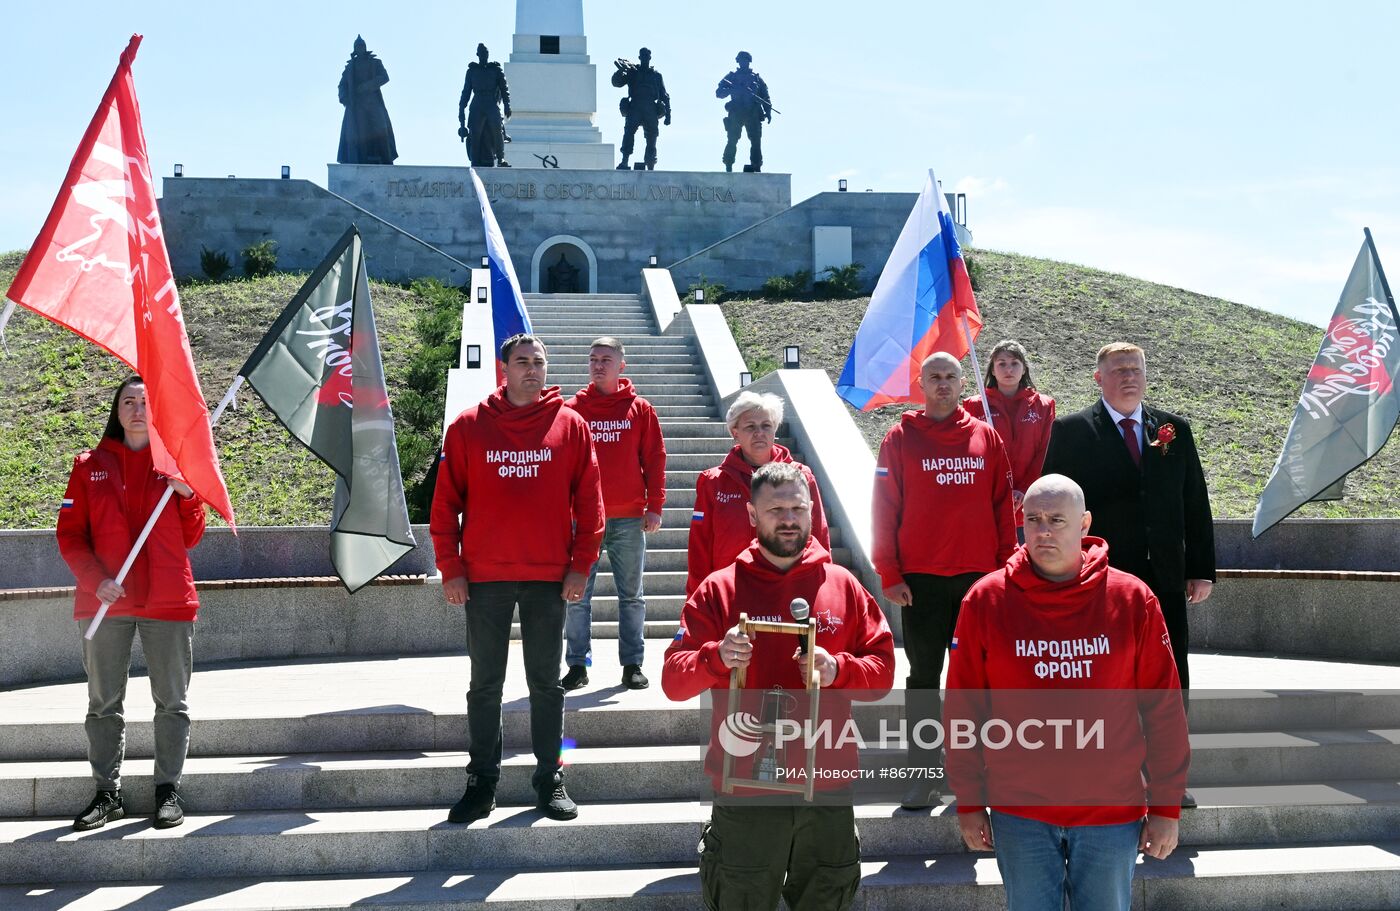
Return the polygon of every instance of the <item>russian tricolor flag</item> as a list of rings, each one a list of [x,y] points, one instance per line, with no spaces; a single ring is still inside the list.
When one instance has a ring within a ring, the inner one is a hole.
[[[531,329],[519,282],[498,223],[492,209],[483,184],[474,167],[469,169],[482,217],[489,266],[493,324],[496,354],[507,338],[520,333],[531,333]],[[498,381],[504,381],[497,364]]]
[[[945,351],[960,359],[967,355],[970,341],[983,325],[946,201],[932,171],[883,269],[837,385],[838,394],[863,412],[893,402],[923,402],[918,380],[921,362],[931,353]]]

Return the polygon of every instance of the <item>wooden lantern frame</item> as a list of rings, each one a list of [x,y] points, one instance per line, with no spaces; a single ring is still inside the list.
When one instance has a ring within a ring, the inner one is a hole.
[[[805,623],[792,623],[750,620],[746,613],[740,613],[739,627],[746,636],[761,632],[807,637],[809,654],[807,678],[805,687],[809,701],[809,720],[815,721],[819,715],[820,679],[810,655],[815,646],[816,620],[810,616]],[[736,778],[733,774],[734,757],[726,750],[723,755],[721,785],[723,793],[732,794],[736,786],[750,789],[802,795],[807,802],[814,800],[816,744],[810,743],[804,747],[806,779],[804,783],[765,781],[752,778]],[[740,692],[745,684],[747,667],[731,668],[728,701],[727,717],[732,717],[739,709]],[[762,725],[761,731],[776,733],[776,723]]]

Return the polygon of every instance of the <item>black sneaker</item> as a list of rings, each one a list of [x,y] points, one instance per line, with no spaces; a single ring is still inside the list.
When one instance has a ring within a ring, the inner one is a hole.
[[[1189,791],[1184,791],[1181,803],[1181,808],[1197,808],[1197,801],[1193,794]]]
[[[623,667],[622,680],[622,685],[628,689],[635,690],[647,689],[649,685],[649,680],[643,673],[639,665],[627,665]]]
[[[184,815],[181,800],[173,785],[161,785],[156,788],[155,795],[155,808],[154,827],[160,829],[177,827],[183,823]]]
[[[120,790],[98,790],[87,808],[74,819],[73,830],[82,831],[100,828],[110,821],[116,821],[124,818],[124,807]]]
[[[564,786],[561,775],[556,775],[554,781],[537,787],[537,793],[538,801],[537,806],[548,818],[563,821],[575,819],[578,814],[578,809],[576,804],[569,796]]]
[[[581,665],[575,665],[570,667],[565,676],[561,679],[560,684],[566,692],[576,690],[589,684],[589,678],[586,667]]]
[[[469,774],[467,786],[461,798],[449,811],[448,819],[449,823],[467,823],[486,817],[495,809],[495,786],[474,774]]]

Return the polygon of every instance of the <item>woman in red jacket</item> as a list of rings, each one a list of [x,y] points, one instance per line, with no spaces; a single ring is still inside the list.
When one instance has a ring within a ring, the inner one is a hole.
[[[988,400],[992,410],[992,424],[1002,438],[1012,466],[1014,512],[1018,538],[1024,540],[1021,502],[1027,489],[1041,474],[1056,412],[1055,399],[1038,392],[1032,380],[1026,350],[1018,341],[1008,339],[999,342],[992,350],[984,380]],[[970,396],[962,404],[976,418],[986,419],[981,396]]]
[[[696,495],[688,541],[688,573],[686,595],[690,595],[709,574],[730,565],[753,542],[755,533],[747,509],[753,472],[768,462],[791,462],[799,467],[808,484],[811,496],[812,537],[830,552],[830,537],[814,475],[808,467],[794,461],[788,449],[775,441],[778,427],[782,424],[785,403],[780,396],[744,391],[729,406],[726,418],[729,430],[736,443],[720,465],[702,472],[697,478]]]
[[[192,638],[198,603],[187,551],[199,542],[205,527],[204,507],[186,484],[153,471],[146,413],[146,388],[141,378],[132,376],[117,388],[102,441],[76,457],[59,515],[56,534],[60,552],[78,581],[73,613],[82,634],[103,601],[112,606],[92,640],[81,639],[90,702],[85,724],[89,759],[98,791],[89,805],[72,823],[77,831],[97,828],[124,817],[120,772],[125,746],[123,705],[134,634],[140,633],[154,703],[155,827],[168,829],[184,821],[177,790],[188,747],[189,729],[186,694],[192,671]],[[178,494],[164,509],[121,585],[114,578],[167,486]]]

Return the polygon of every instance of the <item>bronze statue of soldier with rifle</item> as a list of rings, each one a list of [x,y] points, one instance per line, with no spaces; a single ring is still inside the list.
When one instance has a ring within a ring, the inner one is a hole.
[[[638,128],[642,129],[646,143],[643,163],[637,163],[636,170],[654,170],[657,158],[658,121],[664,117],[664,125],[671,125],[671,104],[661,74],[650,65],[651,51],[644,47],[639,50],[639,62],[635,64],[621,57],[615,61],[616,70],[611,79],[612,86],[620,88],[627,87],[628,93],[619,103],[620,112],[625,119],[619,170],[627,170],[634,147],[635,134]]]
[[[504,156],[504,145],[508,140],[504,128],[504,120],[512,116],[509,89],[502,66],[498,61],[489,61],[489,52],[485,44],[477,44],[477,60],[469,64],[459,104],[459,135],[466,145],[471,164],[475,167],[510,167]]]
[[[749,68],[753,56],[746,51],[740,51],[735,59],[739,66],[720,81],[716,91],[716,98],[730,98],[724,107],[728,113],[724,120],[728,138],[723,154],[723,161],[726,171],[732,171],[741,132],[747,131],[750,144],[750,164],[744,166],[744,172],[760,173],[763,160],[761,144],[763,123],[772,121],[773,108],[767,85],[757,72]]]

